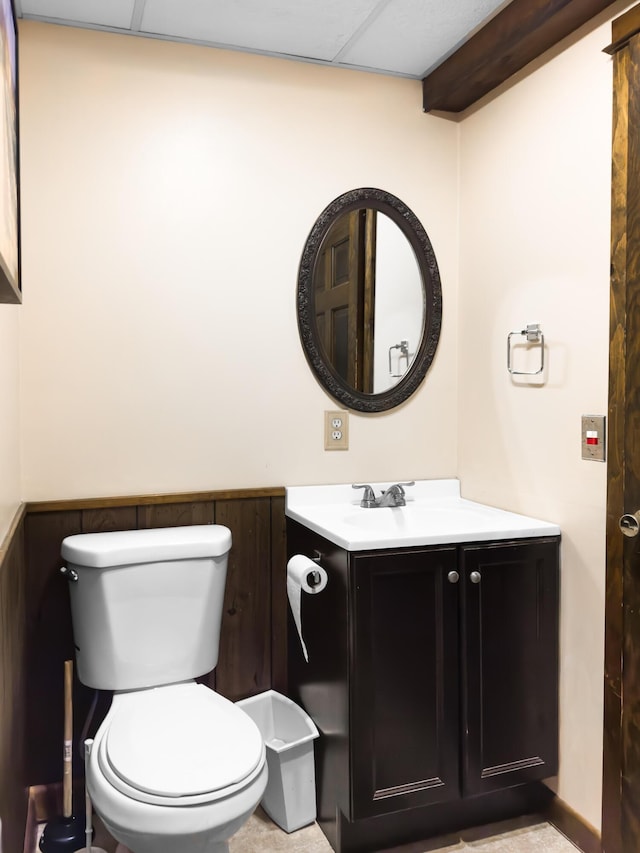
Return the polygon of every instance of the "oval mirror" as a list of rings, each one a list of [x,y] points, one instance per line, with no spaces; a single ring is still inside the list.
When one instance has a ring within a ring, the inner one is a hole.
[[[420,385],[433,359],[439,339],[442,315],[441,283],[435,255],[425,230],[413,212],[394,195],[376,188],[360,188],[338,196],[322,213],[311,230],[302,254],[298,282],[298,325],[305,354],[314,373],[325,389],[345,407],[364,412],[380,412],[393,408],[406,400]]]

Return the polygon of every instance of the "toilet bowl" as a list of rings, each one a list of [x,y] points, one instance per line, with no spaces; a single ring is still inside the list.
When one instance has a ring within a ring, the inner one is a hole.
[[[244,824],[262,798],[267,782],[267,763],[262,735],[253,720],[236,705],[193,679],[216,666],[230,532],[219,524],[181,528],[76,535],[63,540],[62,553],[67,563],[79,679],[87,685],[115,691],[110,709],[95,735],[87,770],[87,787],[94,807],[110,834],[133,853],[228,853],[228,839]]]
[[[191,682],[132,693],[116,694],[107,716],[96,734],[88,768],[87,784],[94,807],[113,836],[135,853],[222,853],[228,850],[227,841],[246,821],[262,797],[267,783],[265,748],[259,731],[247,715],[232,703],[202,685]]]

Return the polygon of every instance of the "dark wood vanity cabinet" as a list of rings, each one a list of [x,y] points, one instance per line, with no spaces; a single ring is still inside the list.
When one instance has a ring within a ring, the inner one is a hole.
[[[557,761],[557,544],[553,541],[529,541],[524,544],[499,544],[422,549],[386,554],[352,554],[353,609],[352,728],[351,734],[352,816],[357,819],[499,789],[553,775]]]
[[[290,631],[290,694],[304,705],[317,722],[322,736],[316,746],[319,822],[336,850],[374,849],[343,841],[360,826],[374,825],[385,836],[383,816],[403,815],[403,828],[414,811],[418,816],[414,836],[424,837],[432,824],[439,831],[448,831],[468,802],[476,812],[483,800],[494,804],[498,792],[554,775],[557,770],[559,537],[385,551],[347,552],[294,522],[288,521],[289,553],[319,554],[330,580],[321,596],[303,596],[303,625],[310,662],[304,663],[294,629]],[[346,825],[335,830],[336,812]],[[391,829],[387,840],[397,841]]]

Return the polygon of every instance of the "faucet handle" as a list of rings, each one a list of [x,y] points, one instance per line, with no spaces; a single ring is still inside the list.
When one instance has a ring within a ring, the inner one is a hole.
[[[352,489],[364,489],[364,493],[360,505],[363,508],[373,508],[376,504],[376,500],[374,491],[370,484],[353,484]]]
[[[389,487],[383,494],[383,501],[382,505],[389,506],[402,507],[406,505],[405,498],[405,491],[403,487],[415,485],[415,481],[408,481],[406,482],[396,483]]]
[[[415,481],[408,481],[406,482],[402,482],[394,484],[397,486],[401,494],[404,494],[404,487],[414,486],[415,485]]]

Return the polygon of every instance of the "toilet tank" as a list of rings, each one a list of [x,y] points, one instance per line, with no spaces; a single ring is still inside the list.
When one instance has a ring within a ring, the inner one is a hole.
[[[64,539],[61,550],[68,572],[70,597],[78,676],[85,685],[99,689],[118,690],[140,689],[190,679],[211,671],[217,664],[228,555],[231,545],[231,532],[222,525],[198,525],[193,526],[72,535]]]

